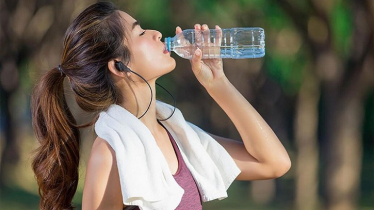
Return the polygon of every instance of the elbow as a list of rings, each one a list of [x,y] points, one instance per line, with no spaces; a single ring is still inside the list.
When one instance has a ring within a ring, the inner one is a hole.
[[[290,170],[291,166],[291,161],[289,157],[287,155],[287,158],[283,158],[283,160],[280,160],[275,163],[273,169],[273,177],[271,178],[278,178],[282,176],[288,172]]]

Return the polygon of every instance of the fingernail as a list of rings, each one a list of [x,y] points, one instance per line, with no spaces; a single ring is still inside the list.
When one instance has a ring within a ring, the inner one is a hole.
[[[201,52],[202,51],[198,48],[195,52],[196,57],[197,56],[200,56]]]

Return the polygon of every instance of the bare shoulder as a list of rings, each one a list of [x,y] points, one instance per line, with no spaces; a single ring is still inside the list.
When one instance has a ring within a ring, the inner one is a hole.
[[[93,144],[91,151],[90,157],[89,160],[89,164],[91,161],[94,165],[99,164],[112,164],[116,161],[115,158],[115,152],[107,141],[99,137],[97,137]]]
[[[98,137],[93,144],[89,160],[87,165],[85,181],[83,193],[82,209],[122,209],[123,205],[118,172],[117,164],[114,151],[111,147],[108,142],[103,139]]]

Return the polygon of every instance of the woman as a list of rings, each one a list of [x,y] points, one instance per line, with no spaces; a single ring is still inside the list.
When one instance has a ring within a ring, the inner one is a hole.
[[[153,30],[144,30],[135,19],[128,14],[117,9],[110,3],[97,3],[87,8],[75,19],[66,32],[61,64],[46,73],[36,86],[32,98],[33,127],[41,144],[33,161],[33,168],[38,182],[41,198],[40,209],[72,209],[71,203],[78,183],[79,147],[79,129],[66,103],[63,92],[63,82],[66,77],[69,81],[78,104],[84,111],[100,113],[94,127],[98,136],[93,145],[87,168],[83,196],[83,209],[120,209],[136,206],[141,209],[201,209],[201,202],[227,197],[226,190],[234,179],[243,180],[269,179],[281,176],[289,170],[290,162],[287,152],[271,129],[255,110],[227,79],[222,69],[222,59],[201,60],[201,50],[197,49],[191,61],[192,71],[209,94],[229,116],[240,134],[243,143],[206,133],[199,128],[185,121],[180,111],[172,106],[156,101],[155,86],[157,78],[175,69],[176,62],[165,49],[160,32]],[[208,26],[196,24],[195,30],[208,30]],[[181,33],[181,28],[177,27],[175,33]]]

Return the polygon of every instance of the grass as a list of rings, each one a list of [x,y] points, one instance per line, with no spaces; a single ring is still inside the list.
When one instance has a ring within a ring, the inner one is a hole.
[[[213,201],[209,202],[203,204],[203,209],[206,210],[246,210],[250,209],[263,210],[288,209],[286,208],[279,208],[280,206],[276,208],[274,207],[258,205],[249,198],[248,191],[248,184],[241,182],[235,182],[229,189],[228,193],[229,197],[220,201],[218,200]],[[17,209],[28,210],[37,210],[38,208],[39,196],[28,192],[20,187],[10,186],[12,187],[6,186],[0,189],[0,204],[1,210],[13,210]],[[81,210],[81,204],[82,192],[78,191],[73,199],[73,203],[77,210]]]
[[[18,187],[13,187],[5,186],[0,189],[0,204],[1,210],[13,210],[17,209],[28,210],[34,210],[38,209],[39,196],[28,192]]]
[[[292,200],[284,200],[278,196],[272,203],[268,204],[258,204],[252,200],[248,190],[249,182],[243,182],[235,181],[229,189],[228,191],[229,197],[220,201],[218,200],[213,201],[209,202],[203,204],[203,210],[247,210],[251,209],[260,210],[274,210],[293,209],[292,204]],[[36,210],[40,208],[38,208],[39,196],[33,193],[28,192],[20,187],[12,186],[7,186],[0,188],[0,210],[13,210],[17,209],[28,210]],[[73,203],[77,210],[81,210],[81,204],[82,192],[80,189],[76,194],[73,200]],[[374,210],[374,207],[372,201],[366,200],[364,199],[361,203],[359,210]]]

